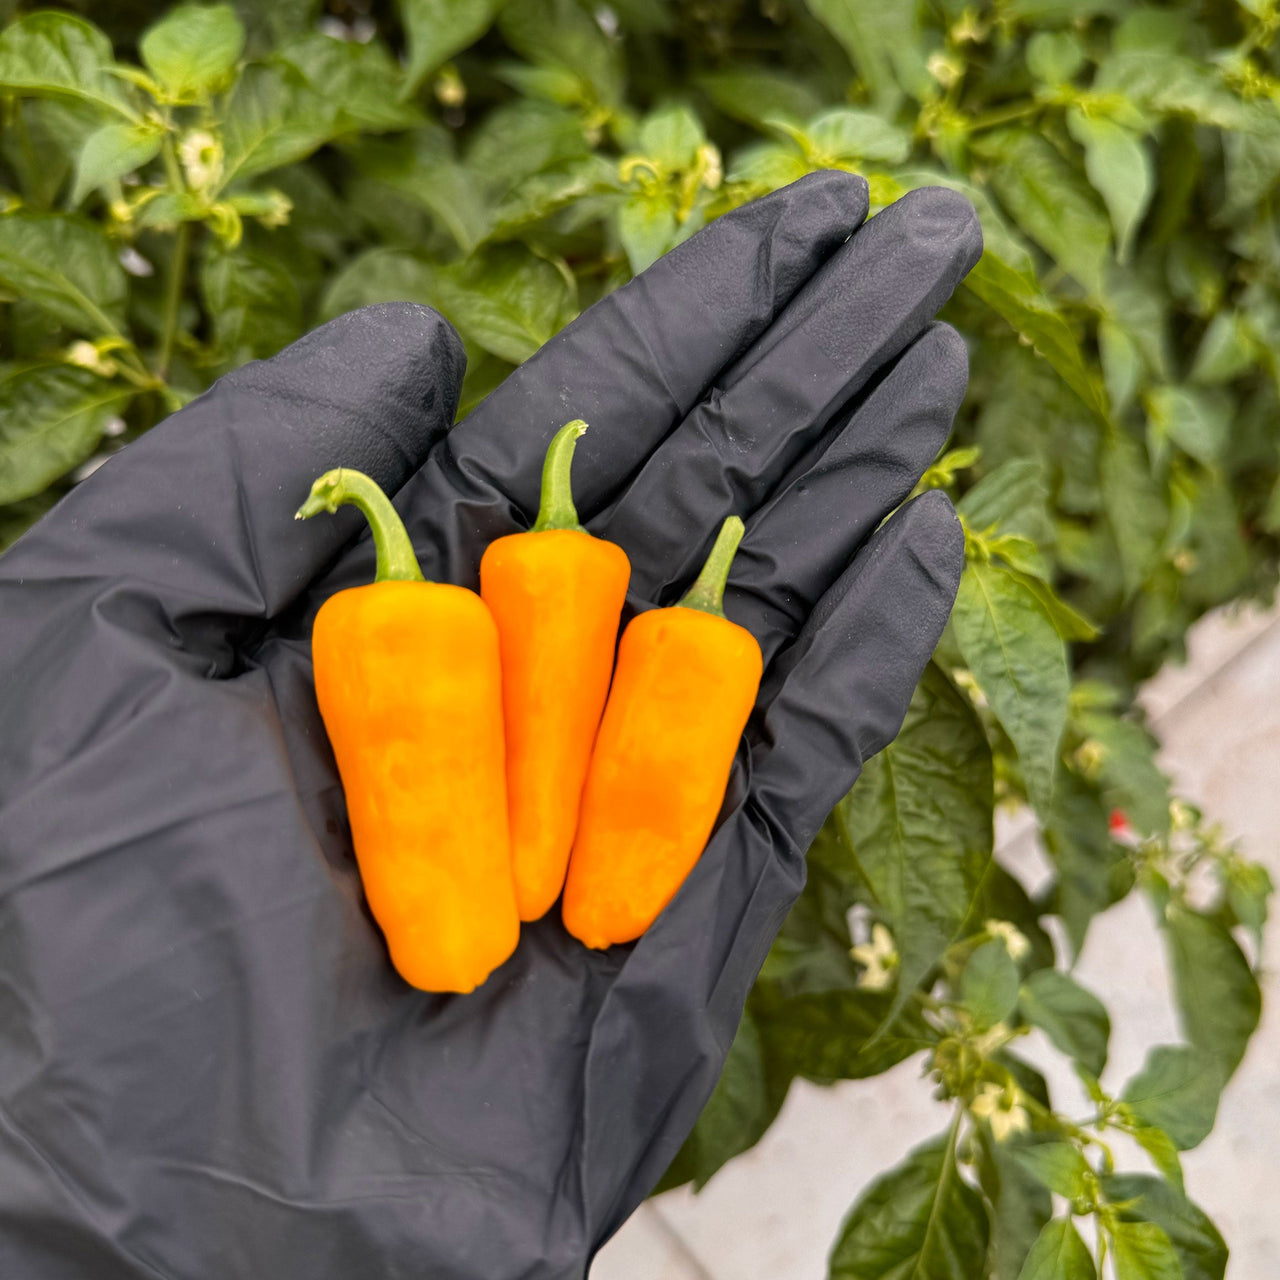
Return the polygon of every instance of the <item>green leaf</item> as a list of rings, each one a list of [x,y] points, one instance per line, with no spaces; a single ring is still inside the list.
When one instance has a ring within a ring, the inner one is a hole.
[[[12,99],[5,126],[0,132],[0,153],[12,176],[11,180],[29,207],[46,210],[53,206],[86,140],[102,123],[101,113],[94,107],[75,99],[29,97]]]
[[[1112,48],[1119,53],[1134,51],[1148,52],[1158,50],[1174,53],[1187,42],[1190,33],[1191,15],[1182,11],[1141,7],[1133,10],[1126,1],[1112,12],[1121,19],[1116,25],[1112,35]]]
[[[975,438],[982,447],[987,465],[1032,458],[1042,465],[1046,479],[1052,478],[1053,496],[1052,529],[1045,542],[1052,547],[1054,559],[1061,559],[1060,537],[1063,513],[1096,512],[1101,502],[1097,481],[1098,422],[1050,366],[1024,343],[1004,345],[992,334],[974,365],[974,386],[983,386],[983,404],[974,426]],[[993,358],[996,348],[1002,348],[998,358]]]
[[[1188,1150],[1198,1145],[1212,1129],[1225,1076],[1220,1064],[1213,1055],[1191,1046],[1162,1045],[1151,1048],[1141,1071],[1127,1083],[1121,1096],[1139,1125],[1156,1127],[1164,1131],[1177,1149]]]
[[[1019,1010],[1026,1021],[1042,1030],[1060,1051],[1087,1067],[1095,1075],[1100,1075],[1106,1062],[1110,1027],[1109,1017],[1102,1003],[1067,974],[1050,968],[1034,971],[1023,983],[1019,1000]]]
[[[1098,791],[1069,771],[1062,771],[1044,832],[1045,842],[1059,874],[1052,898],[1053,910],[1063,919],[1075,956],[1080,954],[1092,917],[1125,895],[1133,885],[1133,866],[1126,850],[1111,838],[1108,808]]]
[[[475,177],[454,158],[451,138],[438,126],[427,126],[401,138],[385,140],[361,138],[352,158],[362,173],[400,193],[431,213],[448,231],[465,254],[471,254],[490,230],[490,214]]]
[[[536,174],[526,179],[493,209],[486,240],[495,241],[517,237],[539,222],[563,210],[571,208],[592,197],[613,193],[619,189],[616,167],[600,156],[591,156],[558,171]]]
[[[619,234],[634,274],[638,274],[652,264],[675,244],[679,233],[679,228],[670,196],[665,191],[649,192],[640,191],[629,196],[619,211]]]
[[[1172,300],[1169,295],[1150,274],[1131,268],[1114,267],[1108,277],[1104,314],[1125,333],[1135,346],[1143,364],[1153,377],[1167,381],[1171,378],[1170,336]]]
[[[1163,1229],[1155,1223],[1118,1221],[1114,1224],[1111,1232],[1116,1280],[1184,1280],[1183,1270],[1169,1238]]]
[[[876,1180],[857,1200],[844,1222],[829,1259],[829,1280],[897,1280],[907,1277],[935,1280],[970,1280],[982,1274],[988,1243],[988,1217],[981,1197],[961,1178],[954,1159],[954,1137],[949,1141],[940,1139],[914,1149],[903,1162]]]
[[[957,505],[957,509],[976,530],[998,525],[1000,532],[1019,533],[1038,543],[1051,541],[1053,532],[1046,508],[1048,493],[1043,462],[1036,458],[1008,459],[987,473],[968,491]]]
[[[1223,305],[1226,283],[1223,278],[1223,257],[1216,245],[1201,238],[1183,235],[1174,239],[1169,248],[1165,271],[1167,290],[1173,300],[1195,316],[1206,320]]]
[[[804,890],[792,907],[765,960],[758,980],[780,996],[855,989],[859,971],[850,954],[852,942],[847,915],[856,898],[838,869],[844,854],[835,817],[830,817],[806,856],[807,872]],[[837,866],[828,866],[828,860],[833,858]]]
[[[1280,178],[1280,116],[1272,116],[1257,133],[1232,132],[1221,137],[1225,164],[1222,216],[1233,221],[1251,215],[1274,189]]]
[[[159,152],[163,135],[150,127],[111,122],[102,126],[87,139],[78,159],[75,181],[71,195],[71,204],[79,204],[91,190],[135,171],[153,159]]]
[[[320,16],[322,0],[235,0],[237,11],[246,25],[249,46],[256,54],[261,48],[277,44],[280,40],[312,27]]]
[[[589,84],[601,103],[616,103],[621,95],[622,83],[621,61],[618,48],[608,40],[586,8],[575,0],[512,0],[503,7],[499,23],[501,32],[508,44],[526,60],[538,66],[567,71]]]
[[[961,976],[960,997],[978,1029],[985,1030],[1006,1019],[1018,1003],[1019,972],[1004,942],[993,938],[977,947],[970,957]]]
[[[719,110],[731,117],[760,128],[767,119],[784,119],[797,125],[817,114],[823,105],[822,100],[804,77],[773,69],[767,66],[738,64],[721,71],[704,73],[695,80]]]
[[[866,762],[861,778],[838,808],[836,821],[851,871],[894,937],[899,954],[899,981],[893,1012],[898,1013],[914,988],[950,945],[968,914],[992,854],[992,761],[987,739],[971,706],[935,665],[930,665],[918,686],[899,735],[887,748]]]
[[[1097,1274],[1092,1257],[1069,1216],[1047,1222],[1033,1246],[1019,1275],[1019,1280],[1096,1280]]]
[[[991,1280],[1018,1280],[1027,1257],[1044,1226],[1052,1216],[1052,1199],[1048,1190],[1022,1166],[1015,1156],[1016,1147],[1007,1142],[995,1142],[987,1126],[978,1126],[972,1130],[971,1143],[975,1156],[975,1167],[981,1188],[991,1207],[990,1251],[987,1264]]]
[[[1169,439],[1198,461],[1210,466],[1221,455],[1230,433],[1230,403],[1209,391],[1187,387],[1164,386],[1152,389],[1145,397],[1149,428],[1156,440]]]
[[[1030,945],[1024,964],[1032,970],[1055,964],[1054,944],[1040,922],[1042,910],[1029,896],[1018,879],[1007,871],[994,857],[988,867],[973,905],[973,911],[962,927],[961,937],[978,932],[988,920],[1006,921],[1016,926]]]
[[[1090,1167],[1078,1148],[1067,1142],[1046,1142],[1033,1145],[1012,1148],[1014,1156],[1023,1167],[1051,1191],[1070,1199],[1083,1196],[1087,1189],[1087,1179],[1091,1172]]]
[[[1076,107],[1067,113],[1067,125],[1074,139],[1084,147],[1086,173],[1093,188],[1103,197],[1110,214],[1115,233],[1117,259],[1122,263],[1127,261],[1133,237],[1147,209],[1155,189],[1154,166],[1138,135],[1105,116],[1087,115]]]
[[[319,306],[319,319],[326,320],[362,306],[394,301],[409,301],[435,306],[437,301],[436,283],[437,268],[405,250],[371,249],[355,257],[331,280]]]
[[[1106,513],[1115,535],[1126,593],[1135,593],[1147,578],[1159,558],[1163,539],[1168,522],[1168,511],[1165,501],[1152,477],[1148,460],[1142,445],[1127,432],[1116,429],[1105,433],[1099,463],[1099,476]]]
[[[332,117],[334,134],[356,129],[375,132],[406,129],[423,122],[423,114],[417,106],[401,101],[404,76],[382,42],[372,40],[365,43],[337,38],[320,32],[310,32],[279,47],[272,60],[298,72]]]
[[[1137,345],[1124,328],[1109,317],[1105,316],[1099,321],[1098,334],[1099,351],[1106,389],[1115,414],[1120,416],[1133,401],[1143,369],[1142,361]]]
[[[39,11],[21,19],[0,33],[0,90],[13,93],[56,96],[84,101],[98,109],[138,122],[138,114],[132,104],[124,81],[111,73],[115,66],[110,41],[99,29],[81,18],[53,11]]]
[[[1257,360],[1257,346],[1245,317],[1235,311],[1223,311],[1214,316],[1201,339],[1189,377],[1191,382],[1208,386],[1232,381],[1247,371]]]
[[[1177,1148],[1170,1137],[1162,1129],[1152,1126],[1140,1126],[1132,1130],[1132,1136],[1148,1154],[1164,1178],[1181,1194],[1185,1194],[1183,1173]]]
[[[742,1018],[714,1090],[689,1135],[655,1192],[691,1182],[698,1191],[726,1162],[756,1144],[774,1120],[788,1092],[791,1076],[773,1066],[749,1004]]]
[[[483,254],[439,269],[436,288],[440,309],[459,331],[484,349],[504,359],[517,363],[529,357],[571,318],[573,297],[569,283],[557,266],[518,246],[500,246]]]
[[[689,108],[675,103],[648,115],[639,129],[638,151],[665,169],[676,171],[689,169],[694,166],[698,150],[707,140],[700,120]]]
[[[1025,54],[1027,69],[1039,80],[1052,86],[1070,82],[1085,66],[1087,58],[1078,36],[1071,32],[1056,32],[1038,31],[1028,40]]]
[[[174,229],[180,222],[193,221],[203,221],[210,211],[207,201],[192,193],[164,191],[146,202],[136,216],[137,225],[141,228]]]
[[[810,120],[802,132],[812,150],[817,156],[829,161],[849,161],[866,160],[895,163],[905,160],[911,151],[911,134],[872,112],[853,108],[839,107],[824,112]]]
[[[210,250],[201,267],[200,282],[206,308],[213,321],[213,335],[221,356],[236,363],[273,354],[298,337],[301,331],[301,305],[296,282],[287,267],[277,257],[242,248],[231,251]]]
[[[809,10],[843,47],[877,105],[886,108],[894,108],[904,91],[921,102],[937,87],[927,69],[917,6],[894,0],[806,0]]]
[[[1157,50],[1130,49],[1111,53],[1100,62],[1091,87],[1095,93],[1129,100],[1159,114],[1184,114],[1201,123],[1228,130],[1263,131],[1267,126],[1269,111],[1259,103],[1243,101],[1227,88],[1217,68],[1208,60],[1200,61],[1175,53]]]
[[[1170,824],[1169,781],[1156,764],[1157,742],[1141,724],[1100,710],[1080,711],[1074,718],[1075,727],[1101,751],[1092,777],[1099,783],[1109,804],[1122,810],[1137,830],[1146,835],[1162,835],[1168,832]]]
[[[577,113],[553,104],[528,99],[497,107],[485,115],[472,136],[464,158],[465,167],[484,189],[498,198],[512,191],[534,175],[587,159],[591,154]]]
[[[408,42],[407,90],[412,91],[429,74],[460,51],[470,46],[487,31],[502,5],[502,0],[398,0],[398,7]]]
[[[964,569],[951,621],[964,660],[1017,750],[1030,798],[1039,807],[1048,807],[1053,789],[1060,741],[1066,720],[1069,680],[1064,642],[1037,598],[1024,583],[997,566],[976,561]]]
[[[108,423],[134,391],[106,381],[86,370],[59,364],[12,367],[0,377],[0,505],[31,497],[92,455]]]
[[[250,65],[241,75],[229,99],[224,124],[225,153],[223,186],[303,159],[340,131],[340,105],[317,92],[298,68],[282,60],[275,63]]]
[[[1007,1070],[1015,1083],[1022,1092],[1035,1099],[1046,1109],[1051,1109],[1051,1104],[1047,1081],[1041,1073],[1005,1048],[997,1050],[991,1055],[992,1059]]]
[[[990,535],[976,534],[993,559],[999,559],[1009,569],[1025,579],[1033,579],[1051,595],[1052,591],[1046,580],[1052,575],[1047,562],[1033,538],[1015,533],[998,533]],[[1050,527],[1052,536],[1057,532]]]
[[[738,152],[727,176],[730,183],[745,185],[752,197],[778,189],[806,175],[810,170],[809,164],[794,146],[771,143],[762,143],[747,147]]]
[[[120,334],[128,286],[125,274],[107,236],[91,223],[66,215],[17,212],[0,217],[0,288],[34,303],[68,327],[91,338]]]
[[[1050,575],[1038,548],[1052,546],[1056,534],[1048,512],[1048,491],[1043,460],[1036,458],[1011,458],[991,470],[968,491],[957,505],[957,511],[974,530],[983,531],[994,527],[999,535],[1017,535],[1033,544],[1027,549],[1028,557],[1012,557],[1002,549],[1001,554],[1027,572],[1047,579]]]
[[[1011,568],[1009,572],[1012,577],[1023,585],[1037,600],[1061,637],[1066,641],[1092,641],[1100,635],[1100,629],[1096,624],[1058,596],[1053,588],[1042,576]]]
[[[1230,598],[1242,591],[1251,573],[1251,553],[1243,526],[1244,518],[1238,504],[1241,492],[1238,486],[1233,490],[1221,468],[1179,468],[1175,477],[1179,505],[1185,500],[1189,523],[1186,542],[1192,553],[1192,562],[1180,583],[1181,593],[1188,602],[1211,603]]]
[[[1114,1203],[1134,1202],[1118,1212],[1124,1221],[1147,1221],[1156,1223],[1166,1232],[1180,1261],[1185,1280],[1223,1280],[1229,1251],[1218,1230],[1203,1212],[1167,1183],[1149,1175],[1119,1174],[1102,1176],[1103,1188],[1108,1199]]]
[[[1077,339],[1052,302],[1035,281],[1019,272],[988,250],[965,279],[965,286],[995,311],[1044,358],[1089,409],[1104,418],[1107,411],[1102,387],[1086,362]]]
[[[1006,130],[988,139],[983,148],[997,161],[989,179],[996,194],[1019,228],[1038,244],[1092,295],[1099,298],[1103,292],[1103,276],[1110,245],[1109,222],[1087,187],[1051,144],[1039,134],[1026,130]]]
[[[594,91],[591,85],[575,72],[563,67],[532,66],[517,62],[503,62],[494,67],[495,76],[527,99],[568,107],[588,107],[594,103]]]
[[[1173,904],[1164,913],[1163,923],[1173,971],[1175,994],[1183,1029],[1190,1043],[1216,1058],[1228,1078],[1238,1065],[1260,1018],[1261,998],[1258,983],[1244,955],[1229,930],[1219,919]]]
[[[893,997],[860,989],[802,993],[779,1002],[771,1001],[761,1009],[762,1026],[777,1059],[786,1064],[789,1072],[820,1083],[875,1076],[936,1042],[937,1037],[916,1011],[896,1017],[891,1034],[876,1036],[879,1030],[893,1014]]]
[[[232,4],[184,4],[172,9],[142,34],[138,47],[144,65],[172,96],[183,100],[193,100],[221,88],[228,82],[244,48],[245,32]]]
[[[1246,862],[1242,859],[1233,859],[1228,865],[1226,886],[1227,902],[1238,923],[1253,933],[1255,947],[1260,954],[1263,943],[1263,931],[1267,920],[1269,899],[1274,889],[1268,870],[1262,864]]]

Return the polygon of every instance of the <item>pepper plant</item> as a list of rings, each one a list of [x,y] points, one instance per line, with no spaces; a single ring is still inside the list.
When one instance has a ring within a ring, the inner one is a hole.
[[[34,11],[0,3],[0,545],[12,540],[93,466],[237,364],[273,352],[319,321],[362,303],[404,298],[437,306],[461,332],[469,354],[463,413],[577,313],[724,211],[824,166],[864,173],[877,208],[920,184],[955,186],[979,208],[987,250],[945,313],[969,341],[973,377],[951,447],[922,481],[955,495],[969,551],[955,612],[900,734],[833,814],[809,856],[809,883],[758,979],[718,1089],[663,1184],[702,1183],[767,1131],[795,1077],[822,1082],[871,1076],[914,1056],[953,1115],[947,1130],[878,1178],[852,1209],[829,1256],[832,1280],[908,1274],[935,1277],[1222,1277],[1227,1246],[1185,1191],[1178,1154],[1202,1142],[1260,1015],[1257,967],[1271,884],[1187,803],[1171,796],[1135,698],[1142,680],[1183,653],[1186,628],[1211,606],[1273,594],[1280,532],[1280,238],[1274,205],[1280,172],[1280,10],[1274,0],[994,0],[607,0],[342,0],[183,5],[160,16],[127,2]],[[1134,891],[1148,898],[1166,943],[1183,1040],[1155,1047],[1134,1079],[1107,1076],[1108,1012],[1070,973],[1094,916]],[[1056,874],[1035,898],[992,853],[996,807],[1027,807]],[[1069,1119],[1018,1048],[1033,1027],[1072,1061],[1093,1106]],[[1119,1168],[1113,1135],[1135,1139],[1146,1165]]]

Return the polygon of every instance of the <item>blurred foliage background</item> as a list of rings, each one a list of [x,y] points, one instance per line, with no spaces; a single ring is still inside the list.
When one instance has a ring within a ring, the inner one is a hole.
[[[987,252],[944,314],[967,337],[973,377],[951,446],[922,483],[951,491],[965,522],[969,558],[954,615],[897,742],[873,761],[810,852],[810,883],[761,973],[719,1087],[663,1185],[704,1181],[768,1129],[792,1081],[867,1077],[915,1054],[954,1115],[947,1132],[880,1177],[853,1208],[831,1252],[831,1277],[1222,1277],[1227,1245],[1185,1194],[1177,1153],[1202,1141],[1260,1014],[1256,969],[1271,882],[1169,789],[1133,698],[1142,680],[1182,651],[1188,625],[1209,607],[1273,594],[1280,534],[1280,244],[1274,205],[1280,169],[1276,0],[1007,0],[973,5],[954,0],[364,0],[252,0],[168,10],[135,0],[33,7],[0,2],[0,547],[10,542],[105,458],[237,364],[272,353],[321,320],[368,302],[408,298],[438,307],[462,333],[469,355],[463,414],[570,319],[722,212],[822,167],[864,173],[876,209],[921,184],[958,188],[979,208]],[[1095,915],[1136,888],[1149,897],[1166,944],[1184,1042],[1155,1047],[1138,1077],[1105,1083],[1108,1013],[1068,972]],[[1032,808],[1056,878],[1036,899],[992,855],[997,806]],[[1074,1062],[1093,1113],[1068,1121],[1016,1044],[1034,1026]],[[1125,1134],[1148,1167],[1123,1172],[1111,1143]]]

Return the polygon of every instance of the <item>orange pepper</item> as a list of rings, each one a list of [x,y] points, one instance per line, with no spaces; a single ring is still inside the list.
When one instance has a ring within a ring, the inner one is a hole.
[[[722,606],[725,579],[743,532],[742,521],[728,518],[696,583],[677,606],[641,613],[630,622],[621,640],[613,683],[590,762],[561,911],[567,930],[589,947],[598,949],[639,938],[673,897],[704,849],[720,808],[734,756],[757,695],[762,672],[762,653],[751,633],[726,619]]]
[[[370,907],[387,940],[392,961],[406,982],[428,992],[472,991],[516,949],[519,928],[509,854],[499,647],[496,625],[480,596],[460,586],[425,582],[406,532],[392,505],[373,480],[357,471],[341,468],[320,476],[297,515],[302,519],[350,502],[367,515],[377,548],[376,582],[332,595],[317,612],[312,639],[316,695],[344,787],[357,862]]]
[[[581,794],[592,747],[608,693],[620,617],[630,576],[629,560],[619,546],[591,536],[580,526],[571,495],[569,476],[574,446],[588,426],[580,420],[568,423],[555,434],[544,463],[540,512],[531,530],[497,539],[485,551],[480,568],[481,593],[497,624],[501,650],[512,865],[520,919],[531,922],[546,914],[561,892],[574,837]]]

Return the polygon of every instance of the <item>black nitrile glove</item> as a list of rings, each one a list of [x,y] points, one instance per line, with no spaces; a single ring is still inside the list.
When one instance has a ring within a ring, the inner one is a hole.
[[[242,368],[95,472],[0,560],[0,1276],[17,1280],[566,1280],[576,1278],[665,1170],[712,1089],[751,984],[804,878],[804,850],[868,757],[892,739],[946,619],[962,565],[962,535],[946,496],[929,492],[877,527],[908,494],[946,437],[967,380],[962,341],[932,318],[981,251],[973,209],[947,189],[917,190],[863,226],[868,194],[861,178],[826,171],[722,218],[572,324],[450,432],[463,361],[457,337],[433,311],[405,304],[367,308],[326,325],[273,359]],[[678,896],[639,943],[591,953],[563,931],[557,910],[523,931],[517,953],[471,996],[427,996],[399,979],[363,901],[337,775],[313,693],[308,633],[318,605],[335,590],[372,580],[373,547],[357,511],[298,525],[292,516],[316,475],[338,465],[364,469],[396,496],[427,577],[474,586],[486,544],[532,521],[544,450],[556,427],[578,415],[591,423],[574,462],[574,496],[591,532],[619,542],[631,559],[633,604],[672,603],[689,582],[726,514],[748,521],[725,606],[763,645],[767,673],[715,836]]]

